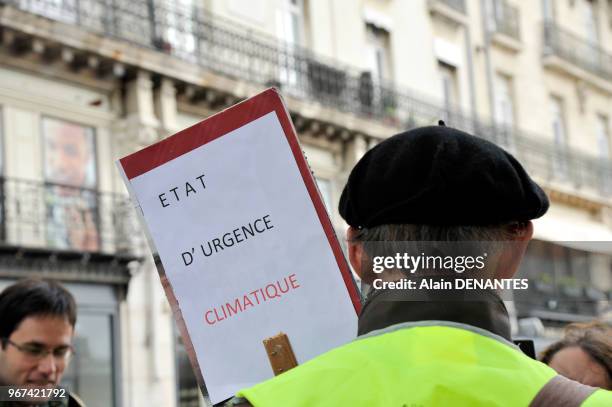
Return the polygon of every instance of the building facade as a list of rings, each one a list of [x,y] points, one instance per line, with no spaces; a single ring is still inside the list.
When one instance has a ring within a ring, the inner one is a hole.
[[[517,157],[551,197],[550,213],[535,222],[535,237],[521,270],[533,281],[529,292],[517,294],[511,306],[516,333],[540,338],[541,344],[554,337],[567,322],[593,319],[608,312],[612,282],[612,141],[612,0],[595,0],[247,0],[0,0],[0,187],[1,205],[0,288],[25,275],[60,279],[75,293],[79,306],[76,342],[77,354],[65,381],[92,406],[196,406],[203,404],[150,255],[113,161],[193,124],[272,85],[278,87],[285,98],[301,142],[340,238],[346,229],[335,207],[351,167],[367,150],[386,137],[415,126],[435,124],[440,120],[502,145]]]

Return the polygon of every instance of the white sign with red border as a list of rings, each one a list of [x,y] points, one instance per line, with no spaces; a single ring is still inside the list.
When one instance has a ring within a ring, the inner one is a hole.
[[[273,373],[262,341],[281,332],[287,333],[297,359],[301,363],[355,338],[359,297],[307,163],[304,158],[286,108],[278,92],[270,89],[151,146],[119,160],[119,166],[132,197],[141,210],[149,235],[163,265],[160,269],[169,300],[184,325],[183,338],[189,349],[193,347],[192,362],[198,375],[203,377],[212,402],[217,403],[232,396],[239,390],[272,377]]]

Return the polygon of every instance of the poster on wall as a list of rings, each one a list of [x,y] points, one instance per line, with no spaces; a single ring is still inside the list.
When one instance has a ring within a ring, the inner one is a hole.
[[[56,119],[45,117],[42,122],[42,129],[44,148],[45,197],[46,217],[46,241],[51,247],[84,251],[95,251],[99,249],[98,210],[94,130],[92,128]]]
[[[270,89],[151,146],[119,160],[119,168],[146,227],[165,291],[171,304],[197,377],[203,380],[213,404],[229,398],[239,390],[272,377],[273,372],[262,341],[283,331],[288,337],[299,364],[355,338],[359,296],[309,167],[304,157],[285,105],[277,91]]]

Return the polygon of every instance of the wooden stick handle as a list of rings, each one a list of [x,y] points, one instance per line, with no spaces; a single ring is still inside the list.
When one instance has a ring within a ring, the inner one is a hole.
[[[282,332],[274,336],[263,340],[263,343],[273,371],[276,376],[294,367],[298,364],[287,335]]]

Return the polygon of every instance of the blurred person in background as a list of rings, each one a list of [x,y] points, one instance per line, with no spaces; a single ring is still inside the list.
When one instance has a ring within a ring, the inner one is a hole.
[[[547,364],[561,374],[566,377],[590,386],[612,390],[612,325],[597,321],[588,323],[576,323],[566,326],[564,336],[561,340],[550,345],[541,355],[541,361]]]
[[[6,288],[0,295],[0,385],[18,388],[53,388],[58,387],[73,352],[72,342],[76,320],[76,304],[72,294],[56,282],[34,279],[24,279]],[[73,395],[69,395],[62,403],[49,402],[45,405],[77,407],[85,405]]]

